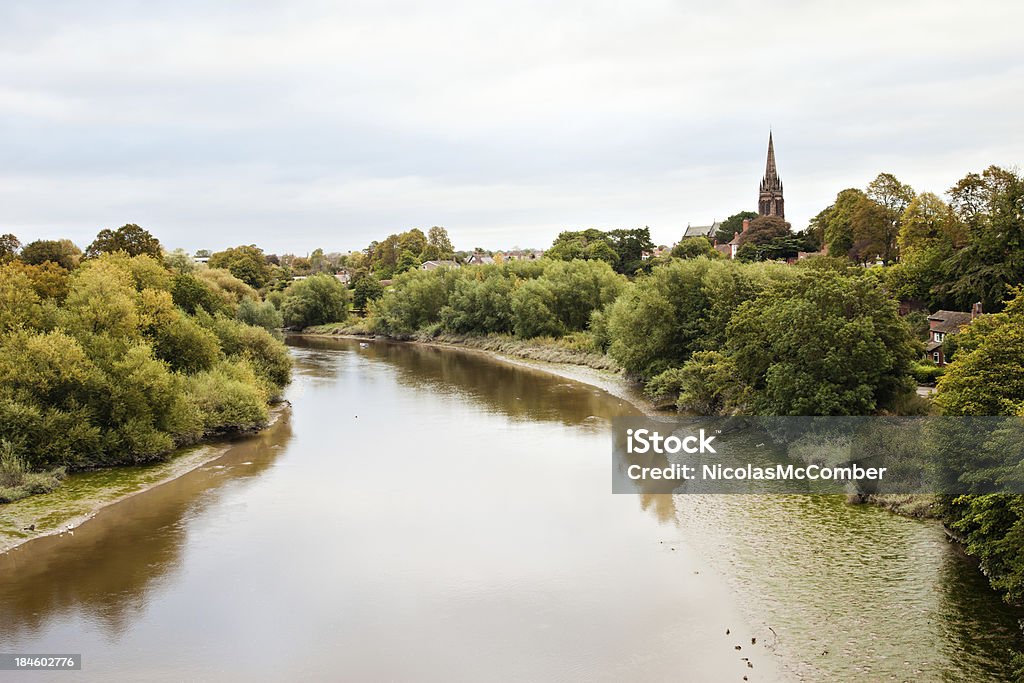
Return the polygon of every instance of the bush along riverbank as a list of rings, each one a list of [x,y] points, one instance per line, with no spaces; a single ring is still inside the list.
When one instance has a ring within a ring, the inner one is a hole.
[[[30,264],[16,259],[0,267],[0,503],[53,489],[64,472],[158,460],[176,448],[210,436],[257,430],[268,423],[268,406],[279,399],[290,379],[291,361],[284,344],[269,331],[240,320],[258,305],[259,293],[224,270],[174,270],[149,252],[131,255],[121,250],[57,264]]]

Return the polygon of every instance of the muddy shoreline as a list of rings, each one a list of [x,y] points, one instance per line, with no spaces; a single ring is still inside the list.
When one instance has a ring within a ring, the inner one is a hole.
[[[239,442],[254,438],[272,428],[291,411],[287,403],[283,403],[271,408],[268,424],[258,431],[224,440],[211,441],[180,449],[166,461],[139,467],[137,482],[123,482],[104,488],[101,484],[81,498],[69,498],[65,487],[75,485],[76,475],[66,478],[59,488],[50,493],[27,497],[0,507],[0,556],[29,543],[52,536],[73,533],[76,528],[92,519],[103,509],[177,479],[197,469],[210,464],[223,457]],[[127,472],[129,466],[106,468],[77,475],[101,474],[111,472]]]

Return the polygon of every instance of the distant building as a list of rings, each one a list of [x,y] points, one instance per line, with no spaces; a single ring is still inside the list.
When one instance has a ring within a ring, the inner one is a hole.
[[[494,255],[497,257],[500,253],[501,260],[505,261],[526,260],[536,260],[543,257],[544,252],[540,250],[531,250],[514,250],[506,252],[500,252]]]
[[[483,265],[495,263],[495,259],[491,256],[480,252],[476,252],[466,259],[466,265]]]
[[[715,221],[711,224],[702,226],[694,226],[688,225],[684,231],[683,235],[683,239],[694,237],[703,237],[712,240],[721,226],[721,222]]]
[[[421,266],[421,270],[428,271],[440,268],[458,268],[459,264],[456,262],[451,260],[427,260]]]
[[[750,223],[750,219],[744,219],[742,225],[742,231],[738,233],[734,234],[733,238],[727,243],[721,243],[713,242],[714,249],[720,253],[726,258],[731,259],[735,259],[739,249],[741,236],[749,230]]]
[[[334,275],[341,283],[346,285],[350,283],[351,279],[351,272],[346,268],[342,268]]]
[[[936,365],[943,366],[947,364],[943,349],[943,345],[947,337],[958,333],[982,313],[982,305],[979,301],[973,305],[970,312],[940,310],[928,317],[929,327],[929,339],[926,345],[926,354]]]
[[[765,175],[761,181],[758,204],[758,211],[760,216],[776,216],[784,219],[783,185],[777,171],[772,135],[770,131]]]

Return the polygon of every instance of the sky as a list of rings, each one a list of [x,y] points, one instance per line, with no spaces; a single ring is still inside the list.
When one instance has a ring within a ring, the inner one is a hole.
[[[0,233],[13,232],[24,243],[41,238],[70,238],[84,248],[101,229],[137,222],[171,248],[212,249],[255,242],[269,252],[350,251],[400,230],[445,225],[457,249],[546,247],[561,230],[650,227],[655,243],[672,244],[688,224],[703,225],[755,207],[770,128],[773,132],[779,172],[785,186],[786,217],[798,231],[845,187],[864,187],[878,172],[889,171],[918,190],[942,193],[967,173],[992,165],[1019,166],[1024,158],[1024,55],[1019,42],[1024,3],[978,0],[968,3],[878,1],[656,2],[306,1],[49,2],[0,4]]]

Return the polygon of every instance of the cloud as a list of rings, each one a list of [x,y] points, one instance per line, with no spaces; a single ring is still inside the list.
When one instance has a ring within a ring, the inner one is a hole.
[[[272,251],[357,248],[394,230],[444,224],[460,246],[545,245],[563,227],[650,225],[658,242],[671,242],[688,222],[703,223],[755,205],[769,124],[774,128],[789,217],[799,229],[844,187],[865,185],[878,171],[891,171],[917,188],[941,192],[969,170],[1020,161],[1024,145],[1016,131],[1024,74],[1016,34],[1024,9],[987,0],[947,7],[932,3],[838,2],[614,3],[330,2],[38,4],[0,7],[0,125],[6,133],[0,152],[0,229],[25,239],[60,235],[85,243],[101,228],[139,221],[172,246],[216,248],[253,241]]]

